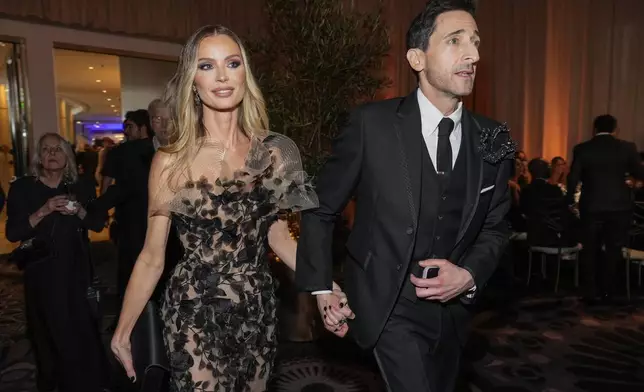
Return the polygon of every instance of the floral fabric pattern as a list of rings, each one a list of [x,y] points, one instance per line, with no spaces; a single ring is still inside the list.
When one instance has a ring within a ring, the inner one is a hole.
[[[269,228],[281,212],[302,210],[317,207],[317,199],[303,172],[298,149],[291,140],[279,134],[270,133],[264,140],[253,139],[244,167],[227,178],[220,176],[212,181],[202,175],[198,181],[188,181],[169,203],[168,209],[186,251],[183,259],[175,268],[168,282],[162,312],[165,328],[164,334],[172,368],[171,387],[174,392],[202,391],[227,392],[265,391],[276,352],[276,312],[275,283],[270,273],[267,257],[267,236]]]

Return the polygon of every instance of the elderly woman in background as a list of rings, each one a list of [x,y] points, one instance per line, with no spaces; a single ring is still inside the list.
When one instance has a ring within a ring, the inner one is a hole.
[[[88,205],[95,197],[95,189],[91,180],[79,179],[72,147],[58,134],[49,133],[42,136],[37,143],[31,169],[31,176],[22,177],[12,184],[8,196],[6,234],[8,241],[22,243],[12,256],[24,273],[27,324],[37,363],[37,382],[39,391],[91,392],[100,391],[106,386],[108,366],[101,343],[97,322],[88,295],[93,273],[89,257],[87,230],[101,231],[104,223],[104,213],[92,213]]]

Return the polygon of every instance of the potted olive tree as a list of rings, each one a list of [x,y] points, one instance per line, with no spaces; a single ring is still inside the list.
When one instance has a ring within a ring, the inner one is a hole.
[[[362,14],[350,9],[343,0],[266,0],[266,10],[268,18],[266,33],[253,42],[251,51],[261,86],[267,100],[272,130],[286,135],[298,144],[307,172],[314,175],[328,155],[332,139],[336,136],[343,116],[354,106],[364,101],[373,99],[377,92],[390,83],[383,71],[383,61],[389,50],[389,40],[387,30],[378,9],[375,13]]]

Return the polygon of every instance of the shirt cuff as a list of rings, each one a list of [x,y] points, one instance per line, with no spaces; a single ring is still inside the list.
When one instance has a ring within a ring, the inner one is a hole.
[[[313,295],[330,294],[332,293],[332,290],[318,290],[320,291],[314,291],[310,293]]]
[[[465,294],[465,297],[469,299],[471,299],[475,297],[477,288],[475,284],[473,287],[468,290]]]

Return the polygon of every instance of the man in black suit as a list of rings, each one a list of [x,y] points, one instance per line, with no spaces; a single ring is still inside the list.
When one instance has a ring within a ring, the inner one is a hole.
[[[579,203],[579,210],[584,230],[582,241],[582,266],[584,297],[592,303],[599,296],[610,298],[614,293],[615,281],[615,269],[622,259],[622,247],[627,245],[633,205],[632,192],[626,181],[628,175],[638,179],[644,179],[644,174],[635,143],[616,139],[618,130],[617,121],[612,115],[597,116],[593,124],[595,135],[591,140],[575,146],[573,153],[573,161],[568,179],[568,205],[574,205],[573,197],[578,184],[582,183],[581,195]],[[606,262],[598,264],[596,258],[603,243],[605,247]],[[601,265],[601,291],[597,288],[597,265]]]
[[[508,180],[513,162],[514,145],[505,129],[498,123],[470,112],[462,106],[461,97],[471,93],[478,59],[479,35],[471,1],[448,0],[431,1],[412,23],[407,36],[407,60],[418,76],[419,88],[406,97],[368,104],[354,110],[340,136],[334,143],[332,155],[318,178],[319,208],[303,214],[297,256],[296,282],[301,290],[315,293],[326,328],[342,336],[349,330],[344,318],[352,319],[351,310],[345,304],[342,293],[332,290],[332,232],[334,223],[353,194],[356,198],[356,219],[346,246],[349,254],[345,272],[347,302],[355,312],[355,319],[347,321],[359,346],[373,348],[383,376],[391,392],[453,391],[469,314],[464,305],[477,299],[498,264],[499,257],[508,241],[508,228],[504,218],[510,206]],[[421,278],[427,266],[428,279]],[[432,278],[431,270],[439,275]]]
[[[149,115],[147,110],[141,109],[126,113],[124,124],[128,135],[128,140],[113,149],[108,153],[102,173],[104,179],[101,193],[106,195],[101,203],[115,208],[115,213],[117,225],[116,240],[118,250],[117,287],[119,295],[122,299],[136,260],[142,248],[145,237],[147,224],[147,183],[149,170],[155,151],[152,140],[148,136],[151,128]],[[112,181],[117,185],[107,194]]]

